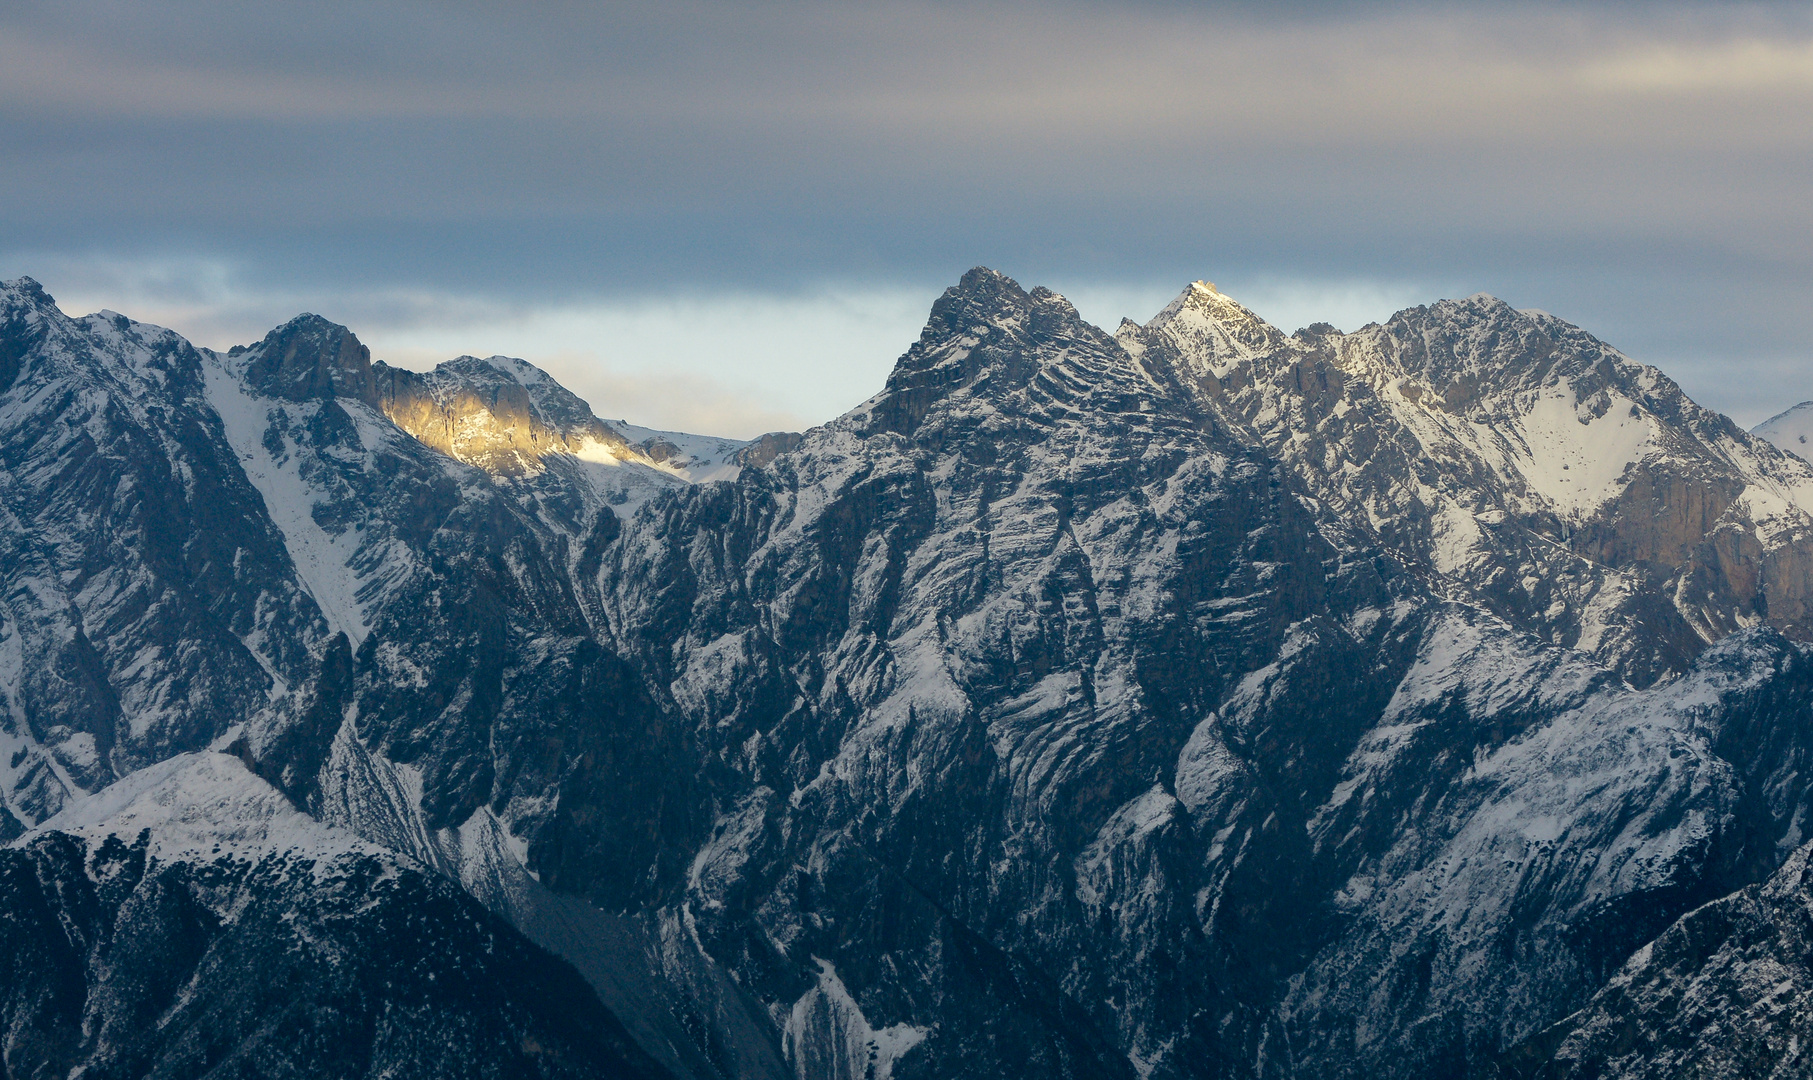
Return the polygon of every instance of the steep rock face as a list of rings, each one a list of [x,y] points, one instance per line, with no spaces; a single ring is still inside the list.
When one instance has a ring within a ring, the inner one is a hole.
[[[694,756],[596,632],[569,573],[615,535],[616,514],[582,474],[497,477],[436,452],[394,425],[362,390],[369,356],[342,328],[310,316],[225,356],[197,351],[173,335],[107,314],[71,321],[31,282],[7,286],[7,348],[16,363],[1,411],[10,448],[4,473],[8,588],[0,631],[6,813],[0,823],[9,837],[51,816],[70,799],[172,754],[227,745],[313,814],[383,832],[385,843],[461,879],[466,861],[500,851],[527,881],[526,860],[549,881],[615,898],[615,910],[676,886],[695,843]],[[586,940],[566,944],[604,957],[593,982],[625,988],[618,1001],[662,1001],[655,974],[663,929],[631,925],[614,953]],[[682,939],[666,955],[707,993],[721,976]],[[656,1038],[691,1038],[672,1009],[655,1006]],[[733,1034],[749,1024],[732,992],[714,1021]],[[546,938],[558,946],[570,920],[555,910]],[[395,803],[401,813],[372,817],[370,807]],[[693,1012],[712,1008],[690,999],[670,1003]]]
[[[1269,1078],[1489,1076],[1508,1061],[1535,1066],[1633,953],[1690,911],[1767,879],[1806,838],[1813,668],[1790,615],[1801,469],[1572,327],[1480,298],[1415,310],[1351,336],[1316,326],[1289,339],[1208,287],[1193,289],[1151,324],[1104,335],[1056,295],[977,269],[944,295],[882,392],[829,426],[749,446],[604,424],[655,465],[586,460],[592,410],[522,361],[460,359],[422,376],[377,366],[344,328],[307,316],[223,357],[109,316],[69,321],[34,286],[8,286],[5,511],[26,524],[3,539],[23,551],[52,530],[59,570],[10,573],[0,657],[54,658],[146,579],[168,612],[197,611],[165,658],[123,631],[96,640],[91,695],[36,684],[60,662],[6,660],[12,832],[41,823],[70,793],[107,783],[118,823],[165,757],[214,745],[249,763],[244,797],[145,865],[246,863],[234,823],[290,804],[369,843],[425,909],[453,885],[571,964],[657,1066],[686,1077],[1103,1076]],[[393,885],[327,886],[298,874],[244,879],[306,927],[327,926]],[[103,1061],[85,1033],[26,1002],[13,1029],[44,1061]],[[14,701],[62,707],[66,732],[123,731],[104,774],[78,780],[70,737]],[[442,1012],[483,1038],[565,1028],[530,997],[502,1028],[455,994]],[[140,488],[193,517],[162,541],[113,507]],[[49,831],[87,845],[55,870],[74,890],[107,839],[67,821]],[[155,706],[206,677],[199,720],[159,728]],[[111,987],[98,967],[18,953],[27,969]],[[174,923],[145,937],[144,965],[202,939]],[[633,465],[665,477],[648,490],[610,486]],[[88,462],[86,486],[58,486],[62,461]],[[298,985],[358,989],[304,964]],[[233,664],[253,673],[237,697],[220,689]],[[17,614],[59,596],[64,620]],[[162,550],[214,554],[169,571]],[[191,887],[144,871],[160,897]],[[112,558],[127,576],[80,575]]]
[[[803,435],[792,432],[772,432],[760,436],[739,452],[736,461],[744,467],[759,468],[768,464],[781,454],[798,449],[803,442]]]
[[[1803,650],[1766,630],[1738,636],[1703,654],[1687,677],[1668,687],[1632,694],[1576,660],[1532,656],[1504,633],[1480,635],[1452,625],[1427,645],[1379,724],[1349,760],[1342,783],[1311,828],[1315,843],[1352,869],[1330,902],[1341,930],[1295,981],[1286,1003],[1292,1062],[1311,1076],[1490,1075],[1490,1057],[1578,1005],[1632,952],[1684,911],[1764,875],[1798,840],[1810,797],[1803,781],[1813,748],[1804,720],[1813,697],[1813,679]],[[1482,725],[1524,730],[1500,744]],[[1746,741],[1774,742],[1768,753]]]
[[[538,949],[447,881],[304,816],[231,757],[205,753],[171,759],[71,808],[0,854],[0,1025],[9,1075],[209,1077],[666,1077],[666,1072],[638,1048],[572,969]]]
[[[206,745],[262,706],[272,694],[311,678],[326,625],[296,573],[282,534],[274,528],[206,399],[204,357],[177,335],[105,312],[76,321],[65,316],[33,281],[0,285],[0,338],[11,371],[0,400],[0,835],[9,836],[55,812],[67,799],[176,752]]]
[[[980,1054],[977,976],[940,965],[951,933],[936,921],[833,899],[853,895],[925,897],[937,913],[1056,985],[1060,1008],[1021,1004],[1032,1015],[1081,1016],[1146,1076],[1464,1074],[1584,1001],[1627,954],[1686,909],[1769,872],[1805,801],[1793,767],[1753,776],[1755,739],[1805,762],[1797,726],[1810,697],[1796,645],[1749,633],[1655,694],[1639,694],[1592,661],[1528,639],[1494,615],[1440,601],[1448,577],[1297,487],[1313,479],[1252,434],[1251,420],[1179,376],[1176,360],[1125,349],[1079,321],[1062,298],[977,271],[945,296],[883,393],[734,487],[689,491],[630,520],[599,575],[612,630],[659,700],[687,719],[723,771],[713,785],[718,824],[689,881],[688,907],[712,953],[779,1010],[811,1016],[831,971],[874,1031],[889,1023],[927,1032],[898,1064],[938,1074]],[[1240,347],[1279,339],[1256,321],[1227,334]],[[1108,1064],[1060,1054],[1043,1066],[1085,1075]]]
[[[1813,884],[1808,868],[1809,848],[1802,847],[1771,879],[1693,911],[1635,954],[1585,1008],[1510,1057],[1509,1067],[1530,1076],[1613,1080],[1689,1076],[1718,1080],[1805,1076],[1813,1066]]]
[[[1689,401],[1669,379],[1550,315],[1518,311],[1486,295],[1400,312],[1385,324],[1344,335],[1319,325],[1289,338],[1207,284],[1198,282],[1145,327],[1124,323],[1118,336],[1134,352],[1165,368],[1287,461],[1316,497],[1413,564],[1436,574],[1522,627],[1601,658],[1641,685],[1680,672],[1705,644],[1764,621],[1800,638],[1813,628],[1813,567],[1804,551],[1813,529],[1813,470]]]
[[[688,906],[715,954],[754,987],[811,1015],[823,961],[875,1030],[902,1022],[926,1033],[900,1064],[930,1076],[961,1068],[1025,1069],[1021,1057],[1065,1075],[1112,1075],[1126,1067],[1098,1045],[1118,1040],[1110,985],[1191,964],[1193,933],[1155,953],[1150,942],[1120,941],[1077,893],[1074,866],[1126,802],[1147,798],[1231,684],[1275,654],[1291,623],[1324,607],[1332,576],[1345,607],[1387,591],[1370,564],[1343,566],[1273,468],[1196,414],[1057,296],[978,270],[947,294],[882,394],[733,488],[696,489],[630,521],[601,574],[614,629],[662,694],[724,762],[717,833],[696,864]],[[1220,995],[1211,978],[1179,981],[1180,1012]],[[1309,735],[1285,721],[1262,737],[1294,743]],[[873,895],[875,907],[842,908],[835,897]],[[1188,916],[1190,889],[1166,898]],[[1130,1001],[1128,1027],[1145,1025]]]
[[[296,770],[292,794],[311,809],[320,807],[322,777],[316,773],[344,724],[361,747],[413,772],[428,827],[459,826],[482,808],[534,837],[548,824],[546,870],[558,876],[573,860],[586,861],[630,890],[657,863],[684,864],[684,852],[659,844],[663,823],[684,832],[690,755],[608,649],[596,639],[566,567],[581,554],[573,537],[533,513],[543,505],[478,468],[455,461],[402,431],[366,401],[337,397],[293,401],[261,395],[249,379],[274,352],[293,352],[284,331],[208,364],[210,399],[297,561],[307,589],[348,644],[343,677],[323,678],[247,727],[248,754],[278,770],[301,753],[314,767]],[[572,812],[595,813],[597,800],[624,810],[617,829],[570,837]],[[590,801],[574,793],[600,782],[597,770],[622,770]],[[315,361],[329,367],[346,354],[336,334],[321,337],[334,346]]]
[[[538,469],[542,458],[553,453],[578,454],[592,447],[597,455],[653,463],[630,447],[622,436],[593,416],[586,404],[527,363],[498,356],[486,360],[465,356],[441,364],[426,374],[377,364],[374,375],[379,388],[375,401],[394,423],[428,446],[497,475],[521,475]]]
[[[374,372],[369,350],[346,328],[313,314],[303,314],[271,332],[253,351],[244,364],[245,379],[252,388],[273,397],[296,401],[341,397],[376,405],[379,399],[379,383]],[[231,355],[247,351],[249,347],[237,347]]]
[[[655,431],[595,417],[588,405],[534,365],[501,355],[482,360],[468,356],[442,363],[427,374],[377,364],[373,368],[377,391],[373,403],[394,423],[426,446],[481,469],[502,483],[533,518],[583,543],[603,511],[626,517],[657,494],[707,480],[736,478],[742,442]]]

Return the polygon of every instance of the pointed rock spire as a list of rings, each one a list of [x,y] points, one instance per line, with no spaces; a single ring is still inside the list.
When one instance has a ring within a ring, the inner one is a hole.
[[[1211,281],[1195,281],[1142,328],[1125,324],[1117,334],[1124,342],[1138,340],[1142,345],[1161,340],[1195,363],[1214,370],[1276,349],[1286,342],[1285,335],[1249,309],[1218,290]]]

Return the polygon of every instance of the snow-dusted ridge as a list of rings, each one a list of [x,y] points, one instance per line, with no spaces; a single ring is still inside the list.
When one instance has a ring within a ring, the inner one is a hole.
[[[648,429],[600,420],[588,405],[534,365],[516,358],[463,356],[421,374],[375,363],[376,405],[398,425],[429,446],[501,478],[535,478],[564,461],[584,464],[571,474],[593,489],[596,499],[626,515],[655,494],[682,484],[734,479],[739,470],[732,458],[745,442]]]
[[[1148,367],[1174,370],[1211,411],[1287,461],[1311,494],[1399,554],[1429,568],[1492,609],[1618,666],[1640,683],[1678,673],[1688,655],[1736,629],[1765,622],[1804,635],[1813,570],[1800,541],[1813,533],[1813,468],[1692,402],[1666,376],[1546,313],[1517,310],[1486,294],[1409,310],[1347,335],[1322,326],[1287,337],[1212,287],[1197,282],[1145,327],[1123,322],[1116,338]],[[1768,571],[1729,578],[1730,559],[1700,545],[1722,530],[1744,536]],[[1667,596],[1674,613],[1662,627],[1644,594]]]
[[[717,480],[734,480],[740,472],[737,453],[750,444],[748,440],[736,440],[654,429],[632,424],[625,420],[610,420],[604,422],[653,461],[695,483]]]
[[[292,428],[305,428],[324,405],[319,402],[290,403],[260,394],[245,382],[243,366],[236,359],[210,353],[205,357],[204,372],[209,403],[219,417],[227,439],[241,461],[246,476],[259,491],[269,516],[279,529],[302,582],[333,631],[345,632],[356,647],[369,633],[368,605],[360,600],[361,574],[352,567],[364,538],[357,530],[328,530],[317,520],[316,507],[329,500],[330,493],[316,482],[318,476],[287,435]]]
[[[97,849],[111,836],[133,845],[146,833],[150,858],[164,862],[240,859],[256,862],[270,855],[323,862],[345,855],[368,855],[394,858],[396,854],[345,830],[326,825],[304,813],[234,755],[212,751],[180,755],[128,775],[98,792],[78,799],[11,843],[22,848],[48,832],[79,836]]]
[[[1411,309],[1347,335],[1320,324],[1288,336],[1204,281],[1148,322],[1104,334],[1056,294],[978,267],[947,291],[879,394],[822,428],[740,444],[612,423],[525,361],[462,356],[421,374],[378,364],[347,328],[307,315],[219,356],[112,314],[70,320],[28,282],[0,288],[0,921],[0,1014],[57,1037],[7,1044],[9,1069],[187,1075],[157,1032],[232,1030],[230,1051],[336,1045],[322,1019],[349,1000],[407,1021],[379,1071],[404,1076],[416,1061],[509,1061],[527,1076],[637,1075],[622,1064],[561,1073],[561,1004],[599,998],[584,1031],[622,1030],[656,1075],[702,1080],[947,1076],[1268,1080],[1496,1076],[1513,1060],[1540,1065],[1611,1030],[1674,1031],[1665,994],[1620,1004],[1704,911],[1794,911],[1813,811],[1813,652],[1809,652],[1813,467],[1692,403],[1661,374],[1558,319],[1479,296]],[[204,938],[238,972],[281,961],[300,1027],[264,1041],[214,1021],[261,984],[195,961],[175,998],[138,975]],[[1706,969],[1813,986],[1791,933],[1763,957],[1729,955]],[[43,1020],[33,972],[83,988],[99,1019]],[[466,1057],[432,1057],[480,1028],[496,1035]],[[74,938],[91,909],[125,928]],[[67,1061],[31,1047],[87,1046]]]
[[[1751,429],[1751,433],[1765,439],[1785,452],[1804,458],[1813,457],[1813,417],[1813,401],[1801,403],[1770,418]]]

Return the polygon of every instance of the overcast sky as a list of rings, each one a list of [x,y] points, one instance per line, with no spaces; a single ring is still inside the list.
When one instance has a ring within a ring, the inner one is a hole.
[[[1207,278],[1287,330],[1321,318],[1348,330],[1406,305],[1483,291],[1563,316],[1675,376],[1696,398],[1750,425],[1813,394],[1813,4],[944,3],[337,4],[8,3],[0,10],[0,277],[35,276],[74,314],[107,306],[224,348],[307,309],[348,324],[383,358],[419,368],[461,352],[518,354],[549,368],[609,417],[736,436],[824,421],[877,390],[939,291],[978,263],[1067,294],[1092,321],[1145,320],[1193,278]]]

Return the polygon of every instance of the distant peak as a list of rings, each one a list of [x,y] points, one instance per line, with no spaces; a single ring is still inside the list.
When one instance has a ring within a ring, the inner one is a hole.
[[[57,310],[55,301],[34,278],[21,277],[8,281],[0,282],[0,297],[5,298],[7,307],[16,307],[20,306],[45,310]]]
[[[1775,415],[1752,429],[1753,431],[1761,429],[1769,425],[1792,416],[1813,411],[1813,400],[1808,400],[1795,405]]]
[[[1226,364],[1267,352],[1286,343],[1285,334],[1218,289],[1211,281],[1194,281],[1148,323],[1139,328],[1123,327],[1119,334],[1126,342],[1151,335],[1168,340],[1190,360],[1218,370]]]
[[[1010,317],[1013,312],[1024,313],[1035,301],[1015,280],[987,267],[977,266],[965,273],[956,285],[949,287],[934,303],[924,333],[939,337],[954,333],[961,333],[973,326],[990,324]]]
[[[350,333],[347,327],[314,313],[304,312],[296,316],[281,326],[274,329],[267,335],[265,341],[277,336],[288,336],[300,334],[335,334]]]
[[[497,356],[482,358],[469,354],[463,354],[448,360],[442,361],[435,366],[433,371],[466,377],[477,376],[501,376],[515,380],[519,371],[503,357]]]
[[[1003,287],[1019,288],[1018,283],[1004,274],[985,266],[975,266],[968,271],[961,277],[957,289],[966,290],[979,288],[996,289]]]
[[[48,295],[38,281],[28,276],[22,276],[8,281],[0,281],[0,290],[49,299]]]
[[[1766,440],[1780,449],[1803,458],[1813,458],[1813,441],[1808,437],[1813,435],[1813,401],[1805,401],[1774,416],[1751,429],[1751,434]]]
[[[1501,315],[1522,315],[1526,317],[1537,317],[1542,313],[1517,311],[1508,303],[1495,295],[1485,292],[1477,292],[1462,300],[1454,301],[1442,301],[1437,305],[1442,304],[1492,312]]]
[[[312,313],[303,313],[269,332],[259,343],[244,349],[235,349],[233,354],[248,353],[252,358],[247,370],[248,381],[266,393],[295,400],[329,397],[352,397],[374,404],[377,398],[369,351],[347,327]]]
[[[1330,323],[1319,321],[1299,329],[1292,336],[1299,340],[1313,344],[1334,337],[1342,336],[1342,331]]]
[[[1269,327],[1261,317],[1220,290],[1211,281],[1199,280],[1193,282],[1149,323],[1147,327],[1160,327],[1182,318],[1223,323],[1250,323]]]

